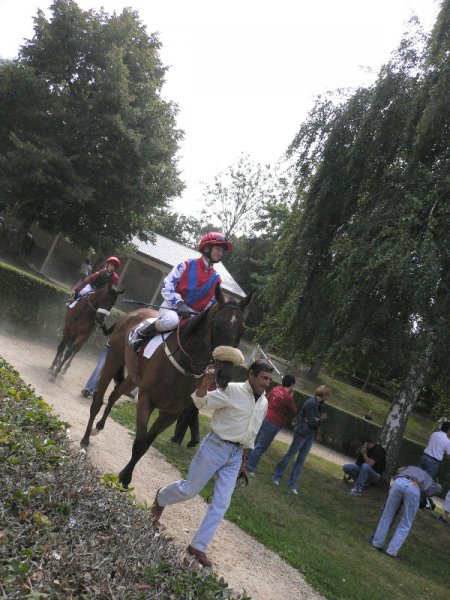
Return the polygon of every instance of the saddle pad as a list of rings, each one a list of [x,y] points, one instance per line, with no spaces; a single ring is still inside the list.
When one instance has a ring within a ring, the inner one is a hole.
[[[148,359],[151,358],[151,357],[158,347],[162,344],[163,340],[163,336],[159,334],[152,338],[146,345],[143,352],[143,356]]]

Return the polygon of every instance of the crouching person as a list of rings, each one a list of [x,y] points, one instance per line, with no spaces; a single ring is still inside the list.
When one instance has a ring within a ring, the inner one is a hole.
[[[342,468],[344,472],[344,479],[354,479],[354,485],[348,494],[358,496],[362,495],[363,490],[366,485],[378,482],[386,467],[386,453],[383,447],[368,440],[362,444],[359,455],[355,464],[344,464]]]
[[[155,522],[160,519],[163,509],[172,504],[186,501],[196,496],[214,475],[215,481],[213,498],[207,509],[206,514],[187,551],[204,566],[211,566],[211,561],[206,555],[206,550],[229,506],[238,475],[246,470],[246,461],[267,410],[267,401],[265,393],[272,380],[273,367],[265,361],[257,360],[249,367],[247,380],[243,382],[231,382],[225,390],[218,389],[207,392],[214,379],[214,368],[208,367],[199,387],[192,395],[193,401],[198,408],[205,406],[212,409],[211,430],[202,441],[196,454],[191,463],[186,480],[180,480],[158,490],[151,509]]]
[[[395,476],[387,498],[383,512],[372,540],[372,544],[377,550],[382,550],[390,528],[401,506],[403,505],[402,514],[393,536],[388,545],[385,553],[390,557],[395,558],[408,535],[420,504],[421,494],[427,497],[431,497],[440,493],[442,489],[440,485],[434,482],[430,475],[420,468],[415,466],[408,466]]]

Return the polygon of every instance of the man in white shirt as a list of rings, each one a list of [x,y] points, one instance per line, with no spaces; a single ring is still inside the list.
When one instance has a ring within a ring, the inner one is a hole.
[[[265,394],[272,380],[273,367],[267,361],[257,360],[249,368],[247,382],[231,382],[225,390],[218,389],[207,392],[214,379],[214,368],[208,367],[199,387],[192,395],[193,401],[199,409],[204,406],[212,408],[211,431],[202,441],[196,454],[191,463],[186,480],[179,480],[157,491],[151,511],[155,521],[159,521],[163,510],[166,506],[188,500],[196,496],[213,476],[215,476],[214,495],[200,526],[187,550],[193,556],[204,566],[211,566],[212,562],[207,558],[205,551],[228,507],[239,473],[246,470],[246,462],[266,413],[268,403]]]
[[[444,454],[450,455],[450,422],[444,422],[441,426],[441,430],[433,433],[431,435],[420,459],[418,466],[424,470],[434,479],[436,476],[441,462],[442,462]]]

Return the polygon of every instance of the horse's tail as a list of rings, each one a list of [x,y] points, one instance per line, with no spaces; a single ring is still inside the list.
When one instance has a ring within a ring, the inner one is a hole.
[[[105,324],[102,324],[100,328],[105,336],[110,336],[113,331],[116,325],[116,323],[114,323],[111,327],[107,328]]]

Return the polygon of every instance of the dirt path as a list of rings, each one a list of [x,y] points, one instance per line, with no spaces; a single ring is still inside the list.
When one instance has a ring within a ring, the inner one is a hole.
[[[232,588],[238,591],[244,590],[255,600],[288,600],[298,598],[314,600],[324,598],[305,582],[300,573],[285,563],[275,554],[254,540],[229,521],[224,521],[220,526],[209,550],[209,554],[214,562],[215,571],[227,581]],[[71,424],[70,435],[77,449],[86,426],[90,402],[81,397],[80,391],[95,365],[95,358],[81,352],[66,375],[53,384],[47,378],[49,365],[53,359],[56,347],[43,346],[36,342],[18,338],[0,331],[0,355],[16,368],[25,382],[31,384],[39,394],[50,404],[61,419]],[[132,435],[124,428],[110,419],[103,434],[91,439],[88,456],[102,473],[109,472],[117,474],[131,455]],[[179,478],[179,472],[165,461],[161,454],[152,448],[135,468],[133,480],[134,492],[139,501],[151,503],[157,488]],[[164,513],[163,523],[167,534],[173,538],[182,551],[190,541],[205,512],[205,502],[198,497],[188,503],[180,504]]]

